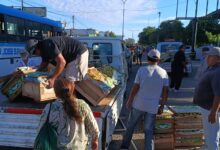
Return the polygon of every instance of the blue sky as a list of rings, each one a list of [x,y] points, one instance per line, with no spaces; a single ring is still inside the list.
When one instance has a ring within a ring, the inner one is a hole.
[[[68,24],[66,28],[69,28],[73,26],[72,20],[72,16],[75,15],[75,28],[82,29],[88,28],[92,28],[101,31],[113,31],[118,35],[122,35],[122,11],[123,5],[122,0],[24,0],[24,6],[47,7],[48,12],[47,17],[54,20],[64,21]],[[159,21],[158,12],[161,12],[161,22],[167,20],[174,19],[176,15],[176,0],[127,0],[125,4],[125,38],[131,38],[133,32],[133,37],[137,40],[138,33],[141,32],[144,27],[151,26],[158,27]],[[179,0],[179,6],[178,17],[185,17],[186,0]],[[206,0],[199,0],[198,16],[202,16],[205,15],[206,9]],[[11,6],[21,6],[21,0],[1,0],[0,4]],[[195,14],[195,0],[189,0],[188,16],[193,17]],[[209,0],[209,4],[208,11],[209,13],[217,9],[216,8],[217,0]],[[188,21],[181,21],[187,26]]]

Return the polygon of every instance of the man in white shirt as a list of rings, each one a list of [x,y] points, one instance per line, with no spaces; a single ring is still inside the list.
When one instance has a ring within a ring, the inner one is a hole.
[[[131,141],[133,132],[136,125],[140,119],[144,116],[144,122],[145,142],[145,150],[154,150],[153,135],[153,131],[155,124],[156,113],[162,113],[163,111],[164,105],[167,100],[168,95],[169,79],[166,71],[157,65],[160,59],[160,53],[157,49],[152,49],[148,54],[148,65],[140,68],[137,73],[132,90],[126,104],[126,107],[129,108],[132,106],[129,118],[128,123],[127,129],[120,149],[128,149]],[[161,94],[162,92],[162,100],[158,110],[158,106],[160,101]]]

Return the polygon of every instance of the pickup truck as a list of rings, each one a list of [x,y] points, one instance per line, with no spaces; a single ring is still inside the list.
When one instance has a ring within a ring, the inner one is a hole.
[[[116,125],[122,108],[124,98],[124,94],[126,90],[127,74],[127,66],[126,61],[124,55],[124,47],[121,40],[116,38],[96,37],[82,37],[84,38],[77,38],[88,47],[90,55],[89,58],[90,63],[94,66],[108,64],[112,66],[121,72],[123,76],[119,85],[112,93],[108,96],[109,102],[106,106],[91,106],[91,108],[98,124],[100,131],[99,145],[99,149],[107,149],[112,139],[112,135],[114,131]],[[35,138],[37,134],[37,129],[42,111],[46,103],[37,103],[30,99],[22,97],[11,103],[1,92],[0,95],[0,149],[7,147],[12,149],[25,148],[32,148]],[[5,44],[4,52],[7,53],[7,49],[16,49],[17,54],[13,53],[15,55],[9,55],[6,57],[0,54],[0,64],[5,67],[1,69],[0,73],[0,77],[4,76],[12,72],[16,69],[16,64],[19,60],[19,51],[23,48],[24,44],[18,45]],[[38,60],[40,64],[40,58],[33,58]],[[6,48],[8,46],[10,48]]]

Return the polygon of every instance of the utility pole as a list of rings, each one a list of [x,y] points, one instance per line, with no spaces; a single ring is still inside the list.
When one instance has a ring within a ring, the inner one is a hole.
[[[188,0],[187,1],[186,6],[186,10],[185,17],[187,17],[188,11]]]
[[[75,26],[74,28],[75,24],[75,16],[73,14],[72,19],[73,23],[72,21],[73,25],[73,27],[71,32],[71,36],[74,36],[73,32],[74,33]]]
[[[177,4],[176,13],[176,19],[178,16],[178,12],[179,0],[177,0]]]
[[[192,55],[193,53],[192,57],[194,57],[195,51],[196,42],[197,38],[197,34],[198,22],[197,14],[198,10],[198,0],[196,0],[196,4],[195,15],[193,27],[193,33],[192,37],[193,35],[192,40]]]
[[[128,30],[132,32],[132,39],[134,39],[134,32],[138,31],[139,30],[131,29],[132,30]]]
[[[209,0],[207,0],[206,7],[206,16],[208,14],[208,10]]]
[[[23,0],[21,0],[21,9],[23,12],[24,4]]]
[[[219,0],[217,0],[216,10],[218,10]]]
[[[158,44],[159,40],[159,35],[160,33],[159,32],[160,28],[159,30],[160,24],[160,20],[161,12],[158,12],[158,28],[157,41]]]
[[[123,6],[123,17],[122,30],[122,41],[124,38],[124,23],[125,9],[125,4],[127,0],[122,0]]]

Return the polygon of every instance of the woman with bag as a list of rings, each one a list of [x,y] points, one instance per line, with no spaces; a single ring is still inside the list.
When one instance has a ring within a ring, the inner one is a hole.
[[[82,100],[78,99],[74,96],[74,84],[70,81],[66,79],[59,79],[55,81],[54,88],[55,93],[58,98],[58,100],[47,105],[44,110],[41,119],[39,129],[43,127],[47,119],[49,113],[49,123],[56,129],[57,135],[57,149],[64,150],[79,150],[77,149],[83,150],[88,149],[88,142],[89,144],[88,136],[90,136],[92,140],[91,144],[92,149],[94,150],[98,149],[98,139],[99,131],[97,123],[90,108],[87,103]]]

